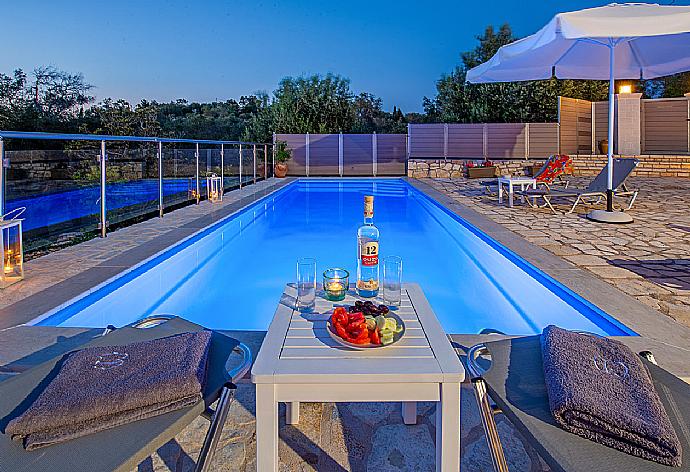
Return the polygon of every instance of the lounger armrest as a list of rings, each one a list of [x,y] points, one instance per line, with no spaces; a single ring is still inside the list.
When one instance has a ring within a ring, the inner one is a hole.
[[[252,355],[251,351],[248,346],[240,342],[234,349],[235,353],[236,352],[243,355],[243,360],[241,364],[234,368],[228,371],[229,376],[231,380],[229,382],[232,384],[236,383],[237,381],[245,376],[251,367],[252,363]]]
[[[486,371],[484,368],[479,365],[477,361],[478,357],[484,354],[489,354],[489,349],[485,344],[481,343],[473,346],[468,350],[467,355],[467,361],[466,361],[471,380],[480,379]]]

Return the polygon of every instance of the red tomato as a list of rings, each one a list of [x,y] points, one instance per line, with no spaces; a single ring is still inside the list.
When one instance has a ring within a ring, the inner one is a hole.
[[[354,330],[358,331],[362,330],[366,330],[366,321],[362,320],[363,321],[358,321],[350,322],[347,326],[347,330],[350,331],[354,331]]]
[[[349,322],[358,321],[363,321],[365,318],[363,314],[364,313],[357,312],[359,313],[352,313],[348,314],[348,316]]]
[[[335,324],[334,327],[335,325],[336,334],[342,338],[346,338],[349,337],[343,326],[339,324]]]
[[[347,324],[349,320],[347,315],[348,314],[338,310],[338,308],[335,309],[331,317],[331,322],[333,325],[338,324],[345,325]]]
[[[370,340],[368,335],[366,335],[363,337],[357,338],[353,340],[349,341],[355,344],[365,344],[370,343]]]
[[[372,343],[377,345],[381,344],[380,337],[377,329],[373,329],[375,330],[370,331],[370,338]]]

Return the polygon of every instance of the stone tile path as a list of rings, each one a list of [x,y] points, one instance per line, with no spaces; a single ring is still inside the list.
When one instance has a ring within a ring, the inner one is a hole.
[[[459,179],[422,179],[437,189],[532,242],[585,269],[649,306],[689,326],[690,318],[690,179],[666,178],[633,178],[629,180],[630,187],[641,189],[635,205],[630,213],[635,219],[633,224],[616,226],[588,221],[585,216],[589,209],[583,206],[571,215],[556,214],[547,209],[534,209],[517,201],[513,208],[498,204],[497,197],[488,195],[486,191],[476,180]],[[573,178],[570,185],[585,187],[590,178]],[[558,209],[568,209],[567,201],[563,200]]]
[[[433,403],[419,403],[417,425],[407,426],[402,423],[399,403],[301,403],[300,425],[286,425],[284,405],[279,410],[280,444],[279,442],[280,472],[303,472],[307,471],[330,472],[360,471],[383,472],[422,472],[435,470],[435,407]],[[250,384],[240,384],[218,447],[211,470],[217,471],[252,472],[256,470],[255,414],[254,387]],[[162,447],[157,453],[139,465],[137,472],[169,471],[180,472],[193,470],[193,463],[201,447],[208,421],[198,419],[174,440]],[[462,427],[461,470],[467,472],[493,472],[492,465],[472,391],[468,384],[462,388]],[[499,415],[497,419],[510,470],[514,472],[545,472],[550,470],[533,449],[528,446],[505,418]]]

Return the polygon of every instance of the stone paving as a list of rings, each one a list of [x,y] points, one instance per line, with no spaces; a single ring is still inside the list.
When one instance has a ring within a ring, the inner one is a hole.
[[[280,472],[303,472],[308,471],[329,472],[360,471],[383,472],[422,472],[435,470],[435,407],[433,403],[419,403],[418,408],[418,421],[416,425],[403,425],[400,403],[302,403],[299,425],[286,425],[284,404],[280,404],[279,415],[280,441],[279,446]],[[256,471],[255,409],[253,384],[240,384],[218,447],[211,471],[252,472]],[[170,471],[190,471],[201,447],[208,421],[198,419],[175,439],[159,449],[158,453],[138,465],[137,472]],[[462,427],[461,470],[469,472],[493,472],[492,465],[473,394],[469,385],[462,388]],[[527,446],[511,425],[502,415],[497,415],[497,422],[511,472],[545,472],[550,470],[533,449]]]
[[[428,184],[523,237],[530,242],[542,247],[580,267],[584,268],[645,304],[690,327],[690,179],[670,178],[630,178],[628,184],[632,188],[641,190],[631,214],[635,222],[628,225],[608,225],[589,221],[584,217],[590,208],[581,205],[572,215],[556,214],[545,208],[534,209],[516,199],[514,208],[498,203],[497,196],[491,196],[476,180],[458,179],[422,179]],[[571,186],[584,188],[591,178],[571,178]],[[564,200],[555,209],[565,210],[569,209],[568,201]]]

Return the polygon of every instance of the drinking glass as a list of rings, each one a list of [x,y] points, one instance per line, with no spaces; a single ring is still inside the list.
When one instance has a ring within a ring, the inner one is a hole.
[[[386,304],[392,306],[400,306],[401,300],[402,268],[402,258],[399,256],[387,256],[382,260],[383,270],[383,299]]]
[[[309,311],[314,310],[316,293],[316,282],[317,262],[315,258],[307,257],[302,257],[297,260],[297,306],[300,311]]]

